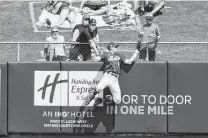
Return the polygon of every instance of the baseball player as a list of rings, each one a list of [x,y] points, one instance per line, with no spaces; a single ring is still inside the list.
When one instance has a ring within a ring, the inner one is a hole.
[[[63,44],[65,41],[64,37],[60,35],[59,34],[58,29],[56,28],[52,28],[51,31],[51,36],[50,36],[46,38],[46,42],[48,42],[52,44],[47,44],[45,45],[44,54],[44,58],[47,58],[47,54],[49,57],[49,61],[56,60],[57,60],[61,61],[66,59],[65,50],[65,45]],[[61,44],[58,44],[59,43]]]
[[[145,43],[146,43],[140,52],[140,59],[146,60],[145,59],[148,61],[155,61],[156,56],[157,44],[158,40],[159,42],[160,37],[160,33],[158,25],[157,26],[154,22],[153,24],[153,15],[150,13],[145,16],[146,18],[146,24],[143,25],[142,31],[139,32],[139,37],[142,37],[142,41]]]
[[[103,88],[109,87],[111,91],[114,103],[119,104],[121,101],[121,92],[119,84],[119,80],[118,80],[120,72],[120,63],[122,62],[125,64],[132,64],[135,60],[139,53],[139,51],[141,46],[141,42],[139,42],[135,51],[133,55],[130,59],[128,59],[123,55],[118,53],[117,47],[120,46],[112,42],[108,45],[107,50],[109,50],[103,53],[102,54],[100,58],[97,58],[97,61],[101,61],[101,59],[104,63],[105,68],[104,69],[104,74],[102,78],[96,87],[96,90],[92,93],[90,93],[86,99],[87,99],[83,104],[83,106],[86,106],[96,97],[95,105],[93,106],[96,106],[102,102],[104,101],[100,98],[95,96],[99,93],[105,89]]]

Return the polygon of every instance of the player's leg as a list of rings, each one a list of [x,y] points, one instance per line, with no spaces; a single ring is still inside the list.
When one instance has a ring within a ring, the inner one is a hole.
[[[98,85],[97,84],[96,91],[95,90],[94,94],[96,94],[96,95],[102,91],[112,83],[112,80],[110,76],[108,75],[110,74],[104,74],[104,76]],[[103,99],[103,98],[97,96],[95,99],[94,106],[93,104],[92,110],[95,110],[98,105],[104,102],[110,102],[106,100],[106,98]]]
[[[113,80],[111,84],[109,86],[110,89],[113,97],[113,100],[115,104],[119,104],[121,101],[121,92],[119,83],[118,78],[117,78],[113,76],[112,77],[111,79]]]
[[[86,101],[82,104],[85,106],[88,105],[96,96],[97,94],[104,90],[104,88],[108,86],[109,82],[109,80],[107,74],[104,74],[102,78],[96,87],[94,92],[89,94],[87,97]]]

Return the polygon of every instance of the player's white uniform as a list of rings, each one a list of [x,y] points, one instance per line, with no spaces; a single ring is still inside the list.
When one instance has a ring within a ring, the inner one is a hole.
[[[59,56],[65,56],[64,44],[55,44],[58,43],[64,43],[65,41],[64,37],[59,35],[57,39],[55,39],[52,37],[51,36],[46,38],[46,42],[49,42],[53,44],[50,44],[48,48],[49,48],[49,51],[55,50],[54,51],[56,57]]]
[[[114,102],[117,104],[119,104],[121,101],[121,92],[118,77],[119,79],[120,69],[120,62],[122,61],[124,62],[126,58],[124,57],[126,56],[116,53],[117,54],[113,54],[109,52],[107,54],[106,52],[103,56],[105,67],[103,78],[100,81],[96,88],[96,91],[99,92],[103,90],[104,88],[109,87],[111,91],[113,98]]]

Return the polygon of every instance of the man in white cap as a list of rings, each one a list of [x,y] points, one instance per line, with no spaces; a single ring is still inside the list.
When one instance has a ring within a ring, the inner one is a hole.
[[[158,25],[157,26],[154,22],[153,24],[153,15],[150,13],[145,16],[146,18],[146,24],[143,25],[142,30],[139,34],[140,39],[142,39],[142,42],[146,43],[145,45],[140,52],[141,52],[140,55],[140,59],[144,59],[144,60],[146,59],[148,61],[155,61],[156,56],[157,44],[158,40],[159,42],[160,37],[160,33]]]

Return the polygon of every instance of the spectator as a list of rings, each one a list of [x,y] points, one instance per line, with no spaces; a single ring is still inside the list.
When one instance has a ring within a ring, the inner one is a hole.
[[[86,44],[76,44],[72,50],[70,52],[70,59],[73,60],[77,60],[79,55],[81,54],[83,58],[84,61],[89,60],[91,60],[91,47],[92,47],[96,54],[96,55],[100,55],[99,54],[97,50],[97,44],[95,44],[99,41],[98,34],[98,29],[96,25],[96,20],[92,19],[90,21],[90,16],[86,15],[84,16],[83,17],[82,24],[76,25],[73,31],[72,41],[75,42],[84,43]],[[90,44],[87,44],[88,43]]]
[[[148,12],[152,14],[153,16],[165,6],[165,1],[163,0],[141,0],[140,3],[138,3],[140,6],[138,10],[140,16],[142,15],[146,12]]]
[[[70,24],[70,27],[73,28],[75,23],[76,16],[76,12],[75,11],[70,5],[71,4],[65,1],[59,1],[59,2],[56,0],[52,0],[52,1],[47,3],[46,6],[46,10],[51,13],[54,14],[58,14],[59,16],[59,20],[57,24],[53,26],[59,27],[63,24],[65,20],[68,20]]]
[[[58,29],[56,28],[52,28],[51,31],[51,36],[50,36],[46,38],[46,42],[48,42],[52,44],[47,44],[45,45],[43,59],[51,61],[62,61],[66,60],[65,49],[64,41],[65,43],[65,41],[63,36],[59,35]],[[59,44],[56,43],[61,43]]]
[[[110,7],[110,0],[82,0],[82,2],[80,6],[80,10],[83,14],[87,14],[91,16],[97,16],[102,15],[108,12],[108,10]]]
[[[142,30],[139,34],[140,40],[142,37],[142,41],[147,44],[143,44],[145,45],[140,52],[141,52],[140,57],[140,59],[152,61],[155,61],[156,56],[157,44],[158,40],[159,42],[160,37],[160,33],[158,25],[157,26],[154,22],[153,24],[153,15],[149,13],[149,14],[146,15],[146,24],[144,24]]]

